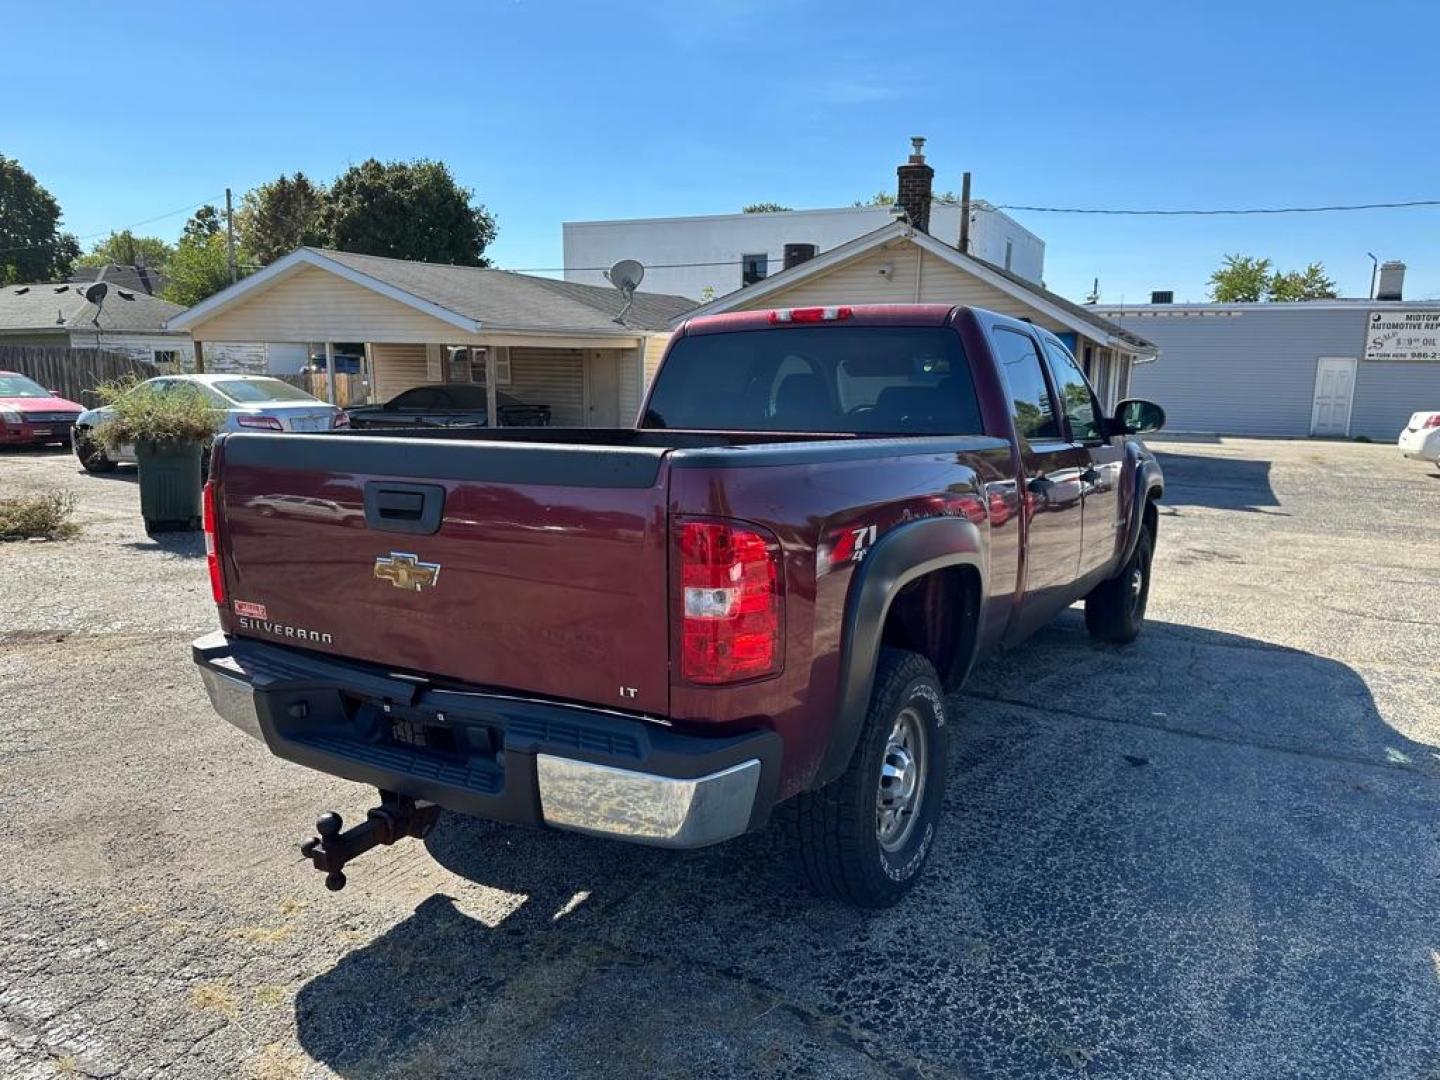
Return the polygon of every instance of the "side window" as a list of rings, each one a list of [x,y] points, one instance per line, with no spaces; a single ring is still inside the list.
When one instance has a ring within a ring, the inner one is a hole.
[[[993,333],[993,340],[1012,403],[1012,413],[1018,433],[1027,440],[1034,441],[1060,438],[1060,432],[1049,388],[1043,372],[1041,359],[1031,338],[1026,334],[997,327]]]
[[[1061,399],[1062,408],[1069,421],[1072,438],[1079,442],[1103,440],[1105,436],[1102,415],[1092,390],[1072,356],[1066,350],[1052,342],[1046,341],[1045,346],[1051,372]]]

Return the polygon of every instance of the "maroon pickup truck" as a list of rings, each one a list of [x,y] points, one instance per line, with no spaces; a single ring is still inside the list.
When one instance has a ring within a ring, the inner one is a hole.
[[[675,334],[635,428],[231,435],[216,440],[205,504],[210,573],[222,631],[196,641],[193,653],[216,711],[288,760],[379,788],[382,804],[353,829],[327,813],[303,851],[338,889],[346,862],[375,844],[427,833],[441,807],[498,821],[544,825],[672,848],[706,846],[763,826],[774,811],[790,824],[805,874],[819,890],[871,908],[895,902],[916,880],[937,829],[954,714],[946,699],[985,652],[1017,642],[1082,598],[1089,632],[1107,642],[1133,640],[1145,612],[1162,474],[1136,434],[1160,428],[1164,414],[1150,402],[1126,401],[1109,417],[1059,339],[1028,323],[981,310],[921,305],[793,309],[695,318]]]

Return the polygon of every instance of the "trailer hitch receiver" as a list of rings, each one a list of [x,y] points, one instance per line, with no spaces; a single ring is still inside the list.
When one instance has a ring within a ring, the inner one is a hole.
[[[381,805],[370,810],[364,822],[344,831],[342,817],[336,812],[325,813],[316,822],[317,837],[312,837],[300,845],[301,855],[310,860],[316,869],[326,874],[325,885],[332,891],[343,889],[347,880],[342,868],[350,861],[378,845],[390,845],[406,837],[425,838],[432,830],[439,816],[441,807],[391,792],[380,791]]]

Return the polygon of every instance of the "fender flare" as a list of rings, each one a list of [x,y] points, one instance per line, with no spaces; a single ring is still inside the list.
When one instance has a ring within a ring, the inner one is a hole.
[[[829,745],[810,787],[817,788],[833,781],[843,774],[855,751],[868,707],[880,650],[884,624],[892,601],[904,586],[926,574],[949,567],[964,566],[973,568],[980,577],[982,599],[984,594],[986,570],[984,538],[978,526],[966,520],[947,516],[911,522],[889,531],[876,542],[852,575],[842,626],[838,703]]]
[[[1118,565],[1122,567],[1126,565],[1135,551],[1143,525],[1145,507],[1150,500],[1160,498],[1163,494],[1163,475],[1158,461],[1149,452],[1141,452],[1136,461],[1135,485],[1128,516],[1126,542]]]

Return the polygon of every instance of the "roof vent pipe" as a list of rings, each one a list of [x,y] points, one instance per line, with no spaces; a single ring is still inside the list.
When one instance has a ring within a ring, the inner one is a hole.
[[[1399,301],[1403,299],[1403,285],[1406,268],[1405,262],[1392,260],[1380,265],[1375,299],[1385,301]]]

